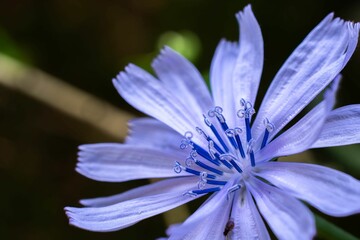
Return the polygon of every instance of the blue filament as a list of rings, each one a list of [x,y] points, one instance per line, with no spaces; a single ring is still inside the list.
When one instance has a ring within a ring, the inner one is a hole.
[[[219,154],[217,153],[214,154],[217,160],[224,164],[227,168],[232,169],[233,167],[228,161],[221,159]]]
[[[195,195],[201,194],[213,192],[219,191],[222,189],[219,187],[213,187],[215,188],[211,188],[196,190],[192,190],[188,193],[193,194],[197,194]]]
[[[205,124],[210,128],[205,131],[196,126],[196,131],[205,138],[208,143],[208,148],[203,148],[202,145],[198,145],[192,141],[192,134],[185,134],[185,139],[183,139],[180,145],[182,149],[189,147],[193,148],[185,162],[187,167],[181,166],[179,162],[175,162],[174,171],[178,173],[182,171],[201,177],[198,183],[198,189],[189,191],[185,193],[194,196],[213,192],[220,191],[222,187],[227,184],[227,174],[236,174],[244,175],[242,168],[247,171],[248,162],[246,165],[241,161],[250,161],[252,168],[256,165],[254,150],[259,150],[256,140],[252,139],[251,124],[251,119],[255,111],[252,107],[251,103],[241,99],[241,106],[244,107],[237,112],[237,116],[245,122],[245,127],[241,129],[235,126],[229,126],[222,114],[222,110],[219,106],[210,110],[207,115],[203,114]],[[269,141],[270,135],[274,128],[274,126],[268,119],[264,119],[265,130],[261,144],[260,149],[264,148]],[[241,185],[237,184],[228,189],[228,195],[233,192],[241,188]],[[216,117],[218,122],[214,125],[209,119]],[[199,167],[194,167],[199,170],[191,169],[191,164],[195,164]],[[245,136],[240,134],[246,134],[246,141],[243,146],[242,141],[245,141]],[[216,166],[209,164],[206,160],[216,165]],[[223,165],[230,170],[230,171],[221,166]],[[209,183],[210,188],[205,188]],[[209,133],[210,129],[213,134]],[[219,180],[217,178],[225,178]],[[207,133],[211,135],[210,137]]]
[[[198,145],[194,143],[192,143],[193,149],[201,156],[205,159],[209,161],[218,166],[220,166],[220,164],[217,160],[212,158],[208,152]]]
[[[243,158],[245,158],[245,154],[241,141],[240,137],[237,133],[235,136],[235,137],[238,147],[239,150],[242,157]]]
[[[255,165],[255,159],[253,151],[252,151],[249,153],[250,155],[251,166],[254,167]]]
[[[230,161],[230,162],[239,173],[240,173],[244,172],[242,170],[238,165],[232,158]]]
[[[261,146],[261,148],[262,150],[265,146],[267,142],[269,136],[269,132],[266,128],[265,131],[263,139]]]
[[[223,148],[224,148],[225,152],[229,152],[229,150],[225,143],[214,126],[215,125],[210,124],[212,125],[209,126],[213,133],[214,133],[216,137],[219,141]]]
[[[251,133],[250,121],[250,117],[245,117],[246,133],[248,143],[251,139],[252,138]]]
[[[215,185],[226,185],[227,181],[223,181],[213,180],[206,180],[207,185],[208,184]]]
[[[201,167],[207,170],[219,175],[223,175],[223,172],[217,169],[211,167],[205,164],[200,161],[195,161],[195,165],[196,164]]]
[[[188,168],[186,167],[184,170],[189,173],[199,176],[201,176],[201,172],[197,171],[198,170],[194,170],[190,168]],[[207,174],[207,178],[214,179],[216,178],[216,176],[211,174]]]
[[[229,128],[227,124],[224,120],[223,117],[221,119],[218,115],[217,118],[219,122],[220,123],[222,128],[225,133],[229,130]],[[237,149],[237,145],[233,137],[229,136],[228,137],[228,138],[230,142],[235,149]]]

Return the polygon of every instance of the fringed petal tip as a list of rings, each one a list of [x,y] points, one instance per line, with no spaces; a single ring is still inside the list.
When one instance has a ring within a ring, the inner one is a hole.
[[[76,219],[76,215],[74,213],[74,209],[76,208],[70,207],[65,207],[64,210],[67,217],[70,225],[78,227]]]
[[[162,47],[159,54],[153,60],[151,63],[151,65],[154,69],[155,68],[163,61],[167,54],[180,54],[178,53],[170,47],[166,45]]]
[[[248,5],[244,7],[244,9],[240,11],[235,14],[236,18],[240,21],[240,19],[244,17],[244,15],[249,14],[253,15],[254,17],[253,11],[252,13],[252,8],[251,4],[248,4]]]
[[[99,229],[97,226],[96,222],[93,223],[82,220],[79,214],[79,213],[82,214],[84,209],[84,208],[65,207],[64,210],[67,217],[68,217],[69,225],[86,230],[96,232],[109,232],[117,230],[119,230],[122,228],[113,228],[111,227],[107,228],[103,226]]]
[[[144,74],[145,70],[144,70],[138,66],[132,63],[130,63],[125,66],[124,70],[119,72],[116,76],[116,77],[112,79],[113,84],[118,90],[117,86],[125,79],[129,78],[129,75],[140,76],[142,75],[140,74]]]

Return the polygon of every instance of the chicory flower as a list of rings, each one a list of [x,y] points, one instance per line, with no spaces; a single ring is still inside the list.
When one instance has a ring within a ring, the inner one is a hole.
[[[112,231],[122,229],[150,217],[211,193],[205,203],[183,223],[171,228],[169,239],[270,239],[264,220],[279,239],[312,239],[316,232],[313,215],[304,202],[331,216],[346,216],[360,212],[360,182],[347,174],[325,167],[312,164],[276,161],[278,157],[294,154],[313,148],[327,147],[358,143],[360,139],[360,104],[333,109],[341,71],[355,50],[358,40],[359,24],[335,18],[330,14],[310,33],[285,62],[273,80],[256,114],[254,106],[263,66],[263,41],[260,28],[252,12],[251,7],[247,7],[236,15],[240,28],[240,36],[238,44],[222,40],[217,47],[210,70],[211,94],[198,70],[183,57],[168,47],[164,48],[152,64],[157,78],[132,63],[112,81],[120,95],[134,107],[152,117],[137,119],[130,122],[131,133],[124,144],[114,143],[91,144],[80,146],[78,172],[97,181],[119,182],[150,178],[168,178],[114,196],[82,200],[83,208],[67,207],[66,212],[72,225],[92,231]],[[288,123],[296,117],[318,94],[323,94],[323,100],[289,128]]]

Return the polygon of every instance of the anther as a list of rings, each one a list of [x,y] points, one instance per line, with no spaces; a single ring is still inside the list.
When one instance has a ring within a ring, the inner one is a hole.
[[[189,157],[185,160],[185,164],[187,167],[191,167],[193,165],[194,161],[195,160],[191,157]]]
[[[215,188],[210,188],[195,190],[188,191],[189,194],[195,196],[202,194],[213,192],[219,191],[222,189],[219,187],[213,187]]]
[[[182,173],[180,172],[184,169],[183,168],[179,162],[177,161],[176,160],[174,167],[174,169],[175,173],[179,173],[177,174]]]
[[[182,139],[181,141],[180,148],[182,149],[186,149],[190,144],[191,146],[191,140],[193,136],[192,132],[188,131],[184,134],[185,139]]]
[[[215,185],[226,185],[227,181],[222,181],[214,180],[206,179],[206,183],[208,184]]]

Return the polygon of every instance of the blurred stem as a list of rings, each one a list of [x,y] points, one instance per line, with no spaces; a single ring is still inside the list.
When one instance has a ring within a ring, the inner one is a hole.
[[[127,134],[127,121],[134,117],[130,114],[117,108],[106,102],[94,96],[63,81],[41,71],[41,70],[30,67],[12,58],[0,53],[0,83],[10,89],[16,90],[37,100],[40,101],[64,114],[82,121],[99,130],[114,139],[124,139]]]
[[[316,225],[317,229],[317,236],[322,239],[333,240],[340,240],[338,239],[345,240],[358,240],[358,238],[349,233],[330,222],[323,218],[318,215],[315,214]]]

